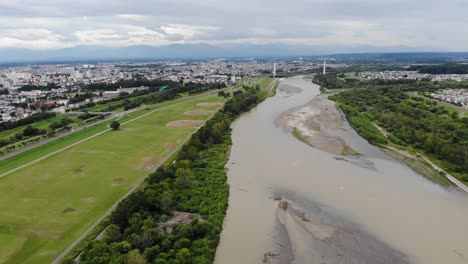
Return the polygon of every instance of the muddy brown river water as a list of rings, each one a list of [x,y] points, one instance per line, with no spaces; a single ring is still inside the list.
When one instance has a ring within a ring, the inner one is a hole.
[[[227,167],[230,190],[229,206],[215,260],[216,264],[263,263],[402,263],[468,263],[468,195],[456,190],[448,190],[429,181],[414,172],[404,164],[391,158],[364,140],[345,124],[345,129],[336,132],[351,148],[364,155],[348,162],[332,154],[312,147],[298,140],[289,132],[277,126],[277,118],[289,110],[306,104],[319,94],[319,87],[313,84],[310,78],[294,77],[282,81],[275,96],[268,99],[233,123],[233,146]]]

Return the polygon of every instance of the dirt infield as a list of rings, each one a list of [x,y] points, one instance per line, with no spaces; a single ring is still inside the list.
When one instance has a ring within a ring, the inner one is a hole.
[[[222,103],[217,103],[205,102],[203,103],[198,103],[197,106],[207,107],[211,107],[218,106],[222,105]]]
[[[169,122],[166,125],[166,127],[196,127],[200,125],[205,121],[202,120],[177,120]]]
[[[157,165],[162,159],[161,157],[153,157],[150,156],[146,157],[142,157],[136,167],[138,170],[151,171],[151,169]]]
[[[190,110],[192,111],[188,111],[183,114],[186,115],[197,116],[202,115],[209,115],[213,113],[215,111],[207,110]]]

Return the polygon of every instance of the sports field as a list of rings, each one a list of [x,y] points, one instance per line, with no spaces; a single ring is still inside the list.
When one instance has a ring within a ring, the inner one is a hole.
[[[203,97],[194,100],[170,105],[157,111],[145,109],[132,115],[142,117],[121,126],[120,131],[110,131],[12,173],[0,179],[0,259],[0,263],[49,263],[101,216],[108,209],[155,166],[165,158],[197,128],[186,126],[165,126],[169,122],[179,120],[206,120],[209,115],[183,115],[188,111],[217,109],[218,106],[196,106],[203,102],[223,102],[219,97]],[[132,120],[125,116],[120,122]],[[191,125],[197,122],[186,122]]]

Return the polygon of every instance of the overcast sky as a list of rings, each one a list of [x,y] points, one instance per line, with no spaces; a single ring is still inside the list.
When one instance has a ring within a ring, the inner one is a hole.
[[[27,0],[0,0],[0,48],[13,47],[36,49],[57,49],[85,45],[98,45],[118,47],[134,45],[151,45],[156,46],[179,43],[235,44],[239,43],[260,44],[296,44],[316,46],[328,46],[366,45],[381,47],[409,47],[423,50],[468,51],[468,0],[291,0],[237,0],[233,1],[209,0]]]

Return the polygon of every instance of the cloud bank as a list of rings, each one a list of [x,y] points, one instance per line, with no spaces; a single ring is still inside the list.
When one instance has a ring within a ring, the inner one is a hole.
[[[244,44],[277,44],[323,46],[340,46],[409,47],[423,50],[460,51],[468,50],[468,37],[466,33],[468,0],[447,0],[443,1],[427,0],[248,0],[229,1],[211,0],[196,1],[192,0],[85,0],[75,1],[53,0],[0,0],[0,48],[23,48],[39,50],[58,49],[80,46],[96,46],[123,47],[137,45],[162,46],[172,44],[194,44],[203,43],[215,45]]]

